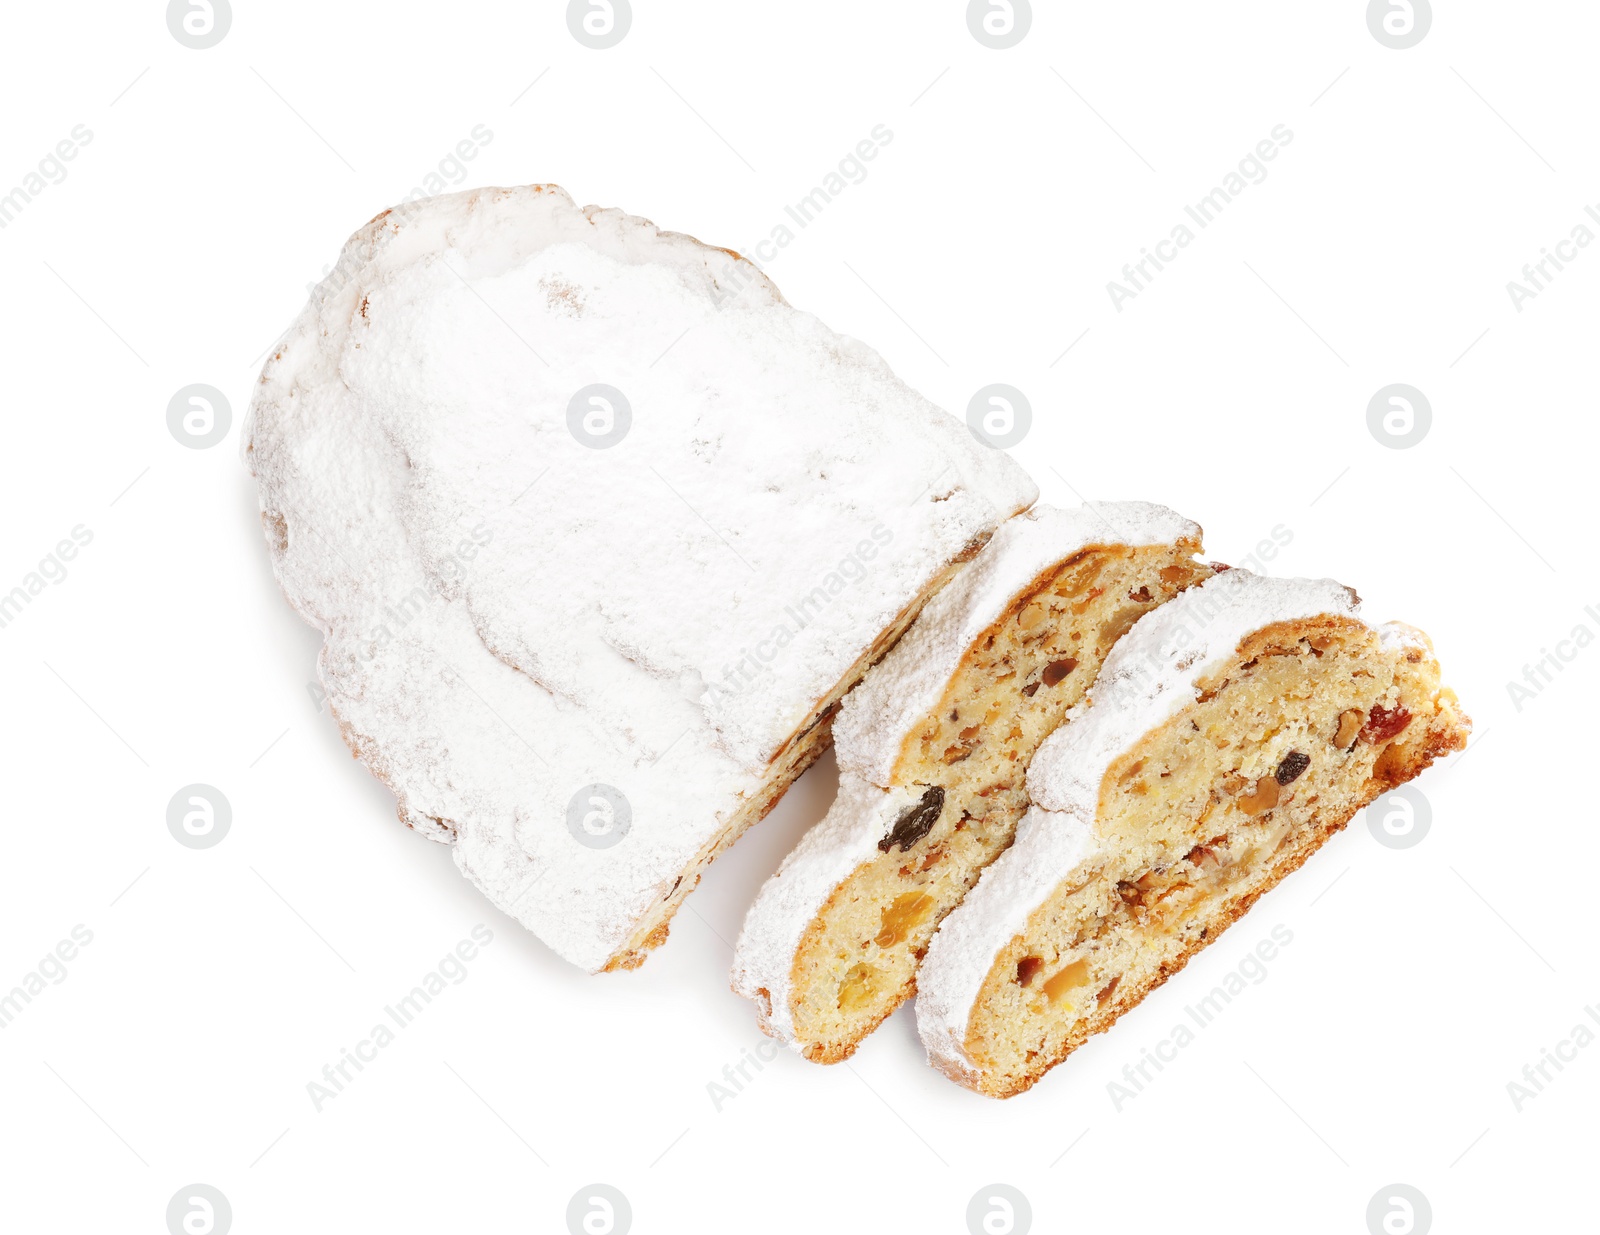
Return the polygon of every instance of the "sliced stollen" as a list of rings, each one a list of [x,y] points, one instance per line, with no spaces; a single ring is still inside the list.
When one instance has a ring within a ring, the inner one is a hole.
[[[898,380],[877,353],[790,306],[744,258],[615,210],[578,206],[559,187],[533,186],[443,195],[384,212],[359,231],[263,368],[244,439],[274,569],[292,605],[326,636],[317,672],[348,746],[395,793],[404,822],[453,848],[462,873],[565,958],[588,969],[632,966],[665,937],[668,921],[709,861],[772,804],[826,745],[836,703],[995,528],[1036,500],[1037,488],[1013,462]]]
[[[756,1002],[764,1030],[815,1062],[847,1059],[862,1039],[914,991],[916,965],[938,923],[1010,841],[1027,804],[1024,773],[1032,753],[1082,695],[1109,649],[1142,616],[1212,572],[1194,557],[1201,547],[1201,528],[1164,507],[1142,503],[1094,503],[1073,509],[1038,508],[1004,525],[978,555],[927,607],[899,644],[846,698],[834,728],[841,783],[835,805],[768,880],[749,912],[736,950],[732,988]]]
[[[958,1082],[987,1095],[1007,1097],[1027,1089],[1091,1035],[1104,1030],[1199,951],[1376,797],[1465,745],[1470,723],[1446,687],[1426,636],[1396,623],[1373,630],[1358,618],[1355,594],[1331,580],[1270,579],[1235,570],[1219,574],[1141,620],[1107,659],[1085,703],[1042,745],[1027,775],[1032,805],[1011,848],[995,862],[931,941],[918,981],[917,1023],[932,1063]]]

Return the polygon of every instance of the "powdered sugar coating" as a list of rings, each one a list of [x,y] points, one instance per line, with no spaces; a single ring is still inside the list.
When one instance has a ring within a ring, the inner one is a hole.
[[[1108,502],[1067,509],[1039,506],[1002,526],[971,563],[931,601],[892,652],[868,673],[846,698],[834,728],[836,754],[841,770],[841,791],[826,819],[808,834],[764,886],[747,915],[736,951],[731,982],[738,993],[771,1005],[765,1026],[772,1035],[799,1051],[792,1024],[792,969],[806,930],[841,883],[878,853],[877,846],[900,813],[920,796],[921,788],[890,787],[892,766],[906,737],[936,705],[971,646],[1042,573],[1090,546],[1200,543],[1201,527],[1165,507],[1140,502]]]
[[[803,1047],[796,1041],[792,1017],[792,974],[795,957],[806,929],[835,889],[858,867],[878,855],[877,844],[888,833],[900,814],[920,799],[921,789],[910,787],[884,789],[849,773],[841,773],[838,795],[825,818],[809,830],[773,876],[766,881],[748,913],[737,944],[730,982],[735,992],[769,1009],[764,1020],[769,1033],[798,1052]]]
[[[897,380],[877,354],[793,309],[743,259],[614,210],[580,209],[559,188],[534,186],[446,195],[379,217],[358,233],[264,369],[245,436],[277,573],[293,605],[326,635],[318,672],[349,742],[398,796],[403,819],[454,845],[463,873],[566,958],[591,969],[603,965],[769,778],[769,761],[888,624],[964,549],[1036,498],[1035,486],[1007,459]],[[572,396],[598,382],[625,392],[633,420],[615,446],[593,450],[568,427]],[[589,845],[569,824],[569,804],[583,817],[591,784],[615,787],[631,808],[631,828],[611,847]]]
[[[1025,928],[1028,919],[1075,870],[1102,856],[1096,824],[1101,785],[1114,759],[1197,698],[1197,683],[1227,662],[1245,637],[1267,625],[1328,615],[1356,619],[1359,607],[1349,589],[1332,580],[1273,579],[1236,569],[1216,575],[1141,618],[1108,655],[1087,698],[1041,746],[1028,769],[1027,784],[1033,804],[1010,848],[988,867],[962,904],[946,917],[931,942],[918,976],[917,1023],[931,1061],[971,1073],[976,1070],[964,1052],[969,1016],[998,954]]]
[[[891,652],[846,698],[833,728],[840,767],[884,787],[896,783],[894,768],[909,734],[935,707],[970,646],[1040,574],[1083,549],[1096,545],[1150,546],[1189,540],[1199,547],[1201,527],[1164,506],[1141,502],[1093,502],[1074,508],[1037,507],[1004,525],[968,568],[927,605],[918,620]]]

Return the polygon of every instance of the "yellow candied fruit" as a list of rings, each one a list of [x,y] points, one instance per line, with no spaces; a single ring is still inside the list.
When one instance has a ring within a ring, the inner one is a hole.
[[[883,910],[879,931],[874,940],[879,947],[887,948],[903,942],[914,928],[925,922],[931,914],[935,903],[932,896],[924,892],[913,891],[899,895]]]
[[[849,970],[840,984],[838,1002],[839,1010],[846,1012],[854,1012],[866,1006],[876,994],[876,979],[882,975],[874,966],[860,962]]]
[[[1071,963],[1044,982],[1042,989],[1047,998],[1053,1003],[1060,1002],[1067,992],[1087,984],[1089,980],[1089,967],[1087,959],[1080,959]]]
[[[1018,617],[1018,625],[1025,631],[1031,631],[1043,621],[1047,614],[1046,606],[1039,601],[1035,600],[1022,609]]]

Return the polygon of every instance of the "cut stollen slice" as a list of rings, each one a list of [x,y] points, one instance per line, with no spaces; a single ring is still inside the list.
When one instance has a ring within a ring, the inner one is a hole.
[[[1470,722],[1444,686],[1430,643],[1420,631],[1394,623],[1374,630],[1359,619],[1355,594],[1332,580],[1270,579],[1235,570],[1219,574],[1141,620],[1108,657],[1087,701],[1040,747],[1027,776],[1033,804],[1010,847],[934,936],[918,978],[917,1026],[932,1063],[964,1086],[1001,1098],[1024,1091],[1093,1034],[1104,1030],[1211,941],[1370,802],[1465,744]]]
[[[733,965],[733,988],[756,1002],[764,1030],[816,1062],[841,1061],[915,989],[915,968],[935,928],[1011,838],[1027,806],[1024,774],[1031,755],[1082,694],[1111,647],[1139,618],[1212,572],[1197,559],[1202,529],[1164,507],[1142,503],[1094,503],[1073,509],[1038,508],[1003,525],[970,565],[930,603],[899,644],[846,698],[833,729],[842,781],[834,806],[763,887],[746,920]]]

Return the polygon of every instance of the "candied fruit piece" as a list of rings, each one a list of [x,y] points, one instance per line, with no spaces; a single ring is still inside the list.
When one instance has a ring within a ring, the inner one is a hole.
[[[840,1011],[853,1012],[867,1005],[877,992],[877,979],[881,977],[880,971],[867,963],[859,963],[849,970],[840,984],[838,1002]]]
[[[1406,708],[1397,706],[1393,709],[1386,709],[1380,705],[1375,705],[1371,710],[1365,725],[1361,731],[1360,738],[1374,745],[1389,741],[1406,728],[1412,719],[1412,715]]]
[[[1058,1002],[1070,991],[1086,984],[1089,980],[1089,966],[1087,960],[1079,958],[1059,971],[1044,983],[1042,989],[1047,998],[1052,1002]]]
[[[1050,662],[1042,672],[1041,679],[1045,687],[1052,687],[1058,684],[1074,671],[1077,666],[1078,662],[1075,658],[1067,658]]]
[[[879,947],[887,948],[902,942],[908,937],[910,932],[928,919],[934,907],[934,897],[924,892],[914,891],[900,894],[882,911],[880,929],[874,941]]]
[[[1310,765],[1310,757],[1296,750],[1290,750],[1280,763],[1275,773],[1275,779],[1278,785],[1287,786],[1300,777]]]
[[[939,786],[932,786],[926,790],[921,799],[901,813],[887,836],[878,842],[879,851],[886,853],[897,844],[903,853],[914,845],[930,832],[941,814],[945,799],[945,790]]]

